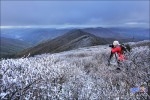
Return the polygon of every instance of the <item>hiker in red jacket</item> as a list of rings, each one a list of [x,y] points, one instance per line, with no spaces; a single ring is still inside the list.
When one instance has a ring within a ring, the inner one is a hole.
[[[110,60],[113,56],[114,54],[115,56],[118,61],[119,62],[124,60],[125,58],[124,53],[123,55],[122,49],[118,41],[114,41],[112,45],[110,45],[111,49],[111,54],[109,60],[109,62],[110,64]]]

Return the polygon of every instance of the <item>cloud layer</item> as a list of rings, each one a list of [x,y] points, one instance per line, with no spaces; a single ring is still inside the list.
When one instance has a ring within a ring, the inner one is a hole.
[[[148,27],[149,25],[149,1],[1,1],[1,26],[30,26],[41,25],[45,26],[50,25],[63,25],[67,26],[71,25],[71,26],[75,25],[75,26],[79,25],[86,26],[108,26],[134,26],[141,27],[139,26]],[[130,24],[133,23],[135,24]]]

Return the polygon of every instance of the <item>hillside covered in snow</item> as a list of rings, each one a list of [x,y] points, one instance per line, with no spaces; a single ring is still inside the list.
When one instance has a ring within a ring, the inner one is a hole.
[[[52,54],[47,54],[37,55],[33,57],[26,58],[12,59],[4,59],[0,61],[0,99],[4,100],[9,99],[14,100],[18,99],[19,100],[75,100],[143,100],[149,97],[148,96],[147,92],[143,93],[133,94],[130,92],[130,88],[137,86],[143,85],[150,80],[150,61],[149,55],[150,51],[148,46],[150,42],[146,41],[144,42],[134,43],[130,43],[133,47],[131,52],[126,54],[128,59],[122,63],[121,63],[119,72],[115,69],[119,66],[114,65],[108,66],[107,63],[110,52],[111,49],[106,45],[92,46],[64,52]],[[145,86],[147,89],[148,87],[146,84]]]

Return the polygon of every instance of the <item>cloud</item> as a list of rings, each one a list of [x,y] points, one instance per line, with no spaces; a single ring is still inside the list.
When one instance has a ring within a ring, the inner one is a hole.
[[[124,25],[130,25],[128,24],[123,24],[129,22],[133,22],[148,23],[149,21],[149,8],[148,1],[2,1],[1,4],[1,25],[4,26],[31,26],[40,25],[38,26],[46,25],[44,26],[53,25],[65,25],[66,27],[66,23],[73,26],[80,25],[85,26],[92,25],[90,26],[99,25],[103,26]],[[136,24],[139,25],[139,26],[144,24]],[[147,23],[143,25],[147,26]]]
[[[124,24],[130,25],[134,25],[143,24],[148,24],[146,23],[134,22],[128,22]]]
[[[125,25],[123,26],[134,27],[138,27],[141,26],[139,27],[144,27],[149,28],[149,23],[139,22],[127,22],[123,24]],[[147,26],[148,26],[148,27],[147,27]]]

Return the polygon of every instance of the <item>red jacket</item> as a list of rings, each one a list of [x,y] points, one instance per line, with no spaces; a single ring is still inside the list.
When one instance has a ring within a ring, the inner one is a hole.
[[[123,61],[125,58],[123,54],[122,53],[121,47],[119,46],[112,48],[111,51],[113,54],[116,53],[118,54],[118,59],[119,61]]]

